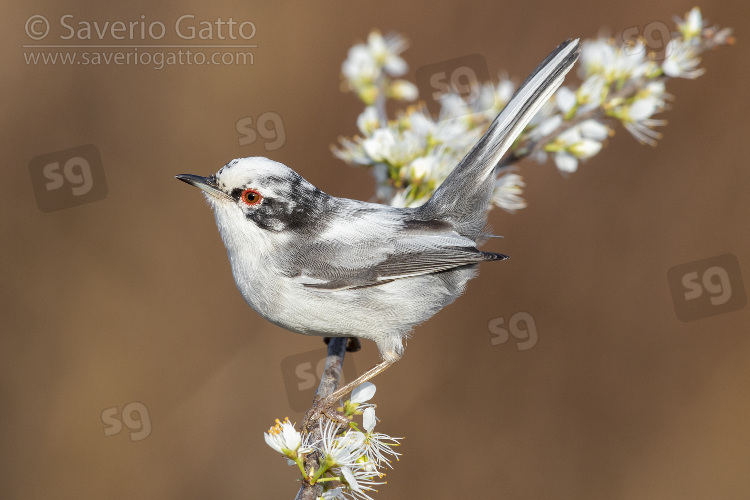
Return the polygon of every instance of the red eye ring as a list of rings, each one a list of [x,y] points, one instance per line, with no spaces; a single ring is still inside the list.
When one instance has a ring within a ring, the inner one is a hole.
[[[262,201],[263,197],[257,190],[253,189],[246,189],[241,193],[240,197],[243,202],[249,206],[253,206],[257,205]]]

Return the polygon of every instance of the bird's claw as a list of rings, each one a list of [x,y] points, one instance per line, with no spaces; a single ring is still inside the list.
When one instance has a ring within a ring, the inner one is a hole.
[[[349,419],[342,413],[333,407],[338,402],[327,398],[323,398],[314,401],[312,406],[305,414],[302,421],[302,428],[309,430],[312,425],[323,416],[334,422],[344,425],[349,425]]]

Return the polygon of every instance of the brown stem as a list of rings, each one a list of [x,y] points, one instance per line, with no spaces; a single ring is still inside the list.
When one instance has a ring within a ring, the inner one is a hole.
[[[328,344],[328,352],[324,371],[314,399],[313,404],[333,393],[337,388],[342,375],[343,363],[348,339],[343,337],[333,337]],[[294,500],[314,500],[322,495],[323,489],[320,483],[312,485],[304,480],[302,485]],[[307,454],[304,463],[304,471],[316,470],[320,465],[321,454],[317,451]],[[300,430],[304,433],[310,432],[313,443],[321,438],[319,426],[311,424],[310,428]]]

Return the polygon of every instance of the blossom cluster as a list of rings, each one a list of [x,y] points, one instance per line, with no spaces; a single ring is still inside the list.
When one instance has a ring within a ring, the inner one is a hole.
[[[366,382],[353,391],[351,399],[346,401],[342,409],[345,417],[349,422],[348,426],[332,420],[320,421],[320,437],[316,440],[311,433],[300,433],[287,417],[284,422],[279,421],[264,434],[266,444],[286,457],[289,465],[297,465],[304,480],[312,484],[320,484],[323,488],[322,500],[342,499],[372,499],[368,492],[377,491],[374,487],[385,483],[379,480],[385,475],[382,471],[384,466],[391,467],[390,459],[399,455],[393,449],[401,438],[394,438],[374,430],[377,421],[374,404],[367,403],[376,391],[374,384]],[[304,460],[307,454],[318,451],[321,456],[318,469],[304,470]],[[352,420],[355,415],[362,415],[362,429]]]
[[[382,36],[378,31],[372,31],[369,36],[366,44],[356,44],[349,50],[347,58],[342,66],[342,70],[347,88],[357,93],[358,97],[367,105],[372,105],[385,98],[391,98],[399,100],[414,100],[418,93],[416,88],[412,83],[405,80],[393,78],[404,75],[408,69],[408,65],[399,55],[407,46],[405,40],[397,35]]]
[[[665,110],[672,97],[666,91],[666,82],[671,78],[695,79],[706,71],[699,67],[701,54],[709,49],[733,43],[731,29],[707,25],[697,7],[676,21],[677,28],[666,48],[664,59],[658,63],[642,39],[628,45],[604,38],[583,41],[579,66],[581,84],[575,88],[562,86],[523,131],[498,170],[493,204],[510,212],[527,205],[521,196],[524,181],[515,171],[514,164],[527,156],[543,164],[551,156],[558,170],[564,174],[575,172],[580,163],[598,154],[619,121],[640,143],[655,145],[661,135],[655,128],[665,125],[667,121],[653,117]],[[498,84],[482,83],[477,96],[467,99],[454,92],[441,97],[439,117],[434,118],[419,104],[399,111],[393,120],[385,116],[385,99],[394,95],[393,83],[382,74],[403,76],[408,68],[400,55],[408,44],[399,34],[384,37],[373,31],[365,44],[353,46],[341,68],[346,86],[355,91],[366,106],[357,120],[360,136],[340,139],[339,145],[332,148],[334,155],[350,164],[371,167],[376,180],[376,199],[394,206],[418,206],[424,203],[476,142],[514,94],[514,83],[502,75]],[[404,80],[398,85],[409,90],[397,94],[400,100],[417,99],[417,89]]]

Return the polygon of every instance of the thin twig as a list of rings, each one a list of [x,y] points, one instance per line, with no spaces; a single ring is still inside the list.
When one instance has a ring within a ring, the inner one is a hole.
[[[333,393],[339,385],[343,369],[343,364],[348,338],[340,337],[333,337],[328,344],[328,352],[324,371],[314,399],[313,404]],[[314,500],[323,494],[322,484],[318,483],[312,485],[304,481],[294,500]],[[304,463],[304,469],[308,472],[312,469],[318,469],[321,457],[319,451],[307,454]],[[313,443],[321,438],[319,426],[310,424],[310,428],[302,429],[302,433],[311,432]]]

